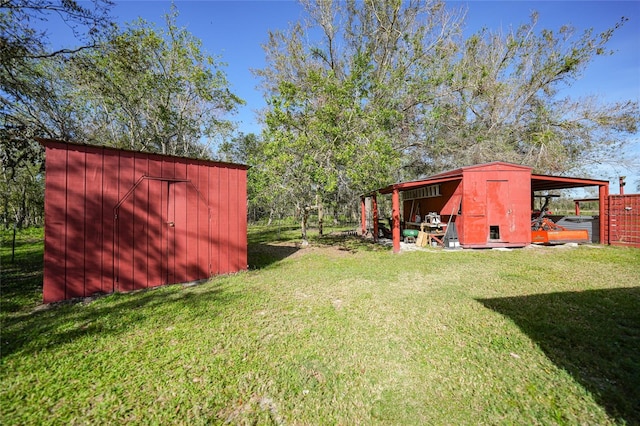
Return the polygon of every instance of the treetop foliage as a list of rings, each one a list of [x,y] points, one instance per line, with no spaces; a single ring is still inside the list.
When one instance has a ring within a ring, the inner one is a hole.
[[[158,29],[142,19],[128,25],[122,30],[116,26],[105,37],[99,50],[77,54],[70,63],[70,76],[76,83],[78,99],[82,100],[84,110],[89,111],[87,123],[93,124],[86,131],[85,140],[110,144],[130,149],[176,155],[212,157],[212,145],[220,143],[236,129],[234,123],[224,118],[245,102],[229,91],[229,84],[223,69],[223,63],[203,52],[201,41],[195,38],[185,29],[176,27],[177,9],[166,16],[166,28]]]
[[[0,158],[2,166],[0,181],[1,204],[0,217],[6,227],[11,221],[19,226],[28,226],[42,223],[43,190],[42,162],[43,156],[41,147],[33,140],[33,136],[55,137],[73,133],[73,125],[65,117],[71,114],[68,102],[56,96],[57,74],[53,71],[59,68],[59,62],[84,49],[95,47],[97,36],[111,24],[109,12],[112,3],[107,0],[95,0],[90,3],[71,0],[0,0]],[[80,47],[52,49],[47,31],[36,29],[34,22],[62,18],[81,43]]]

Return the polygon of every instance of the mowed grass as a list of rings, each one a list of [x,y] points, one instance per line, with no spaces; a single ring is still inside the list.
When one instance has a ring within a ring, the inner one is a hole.
[[[0,424],[377,424],[640,424],[640,250],[611,247],[531,248],[508,251],[482,250],[405,252],[398,254],[355,238],[317,237],[307,249],[294,245],[295,231],[281,229],[275,238],[271,228],[251,228],[249,238],[250,270],[190,287],[178,285],[128,294],[116,294],[85,302],[38,308],[34,288],[41,269],[42,244],[33,240],[22,247],[26,254],[11,265],[5,239],[2,248],[2,308]],[[22,295],[16,282],[22,276],[27,284]]]

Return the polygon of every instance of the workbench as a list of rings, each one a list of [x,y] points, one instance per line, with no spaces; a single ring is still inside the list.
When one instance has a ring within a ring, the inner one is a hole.
[[[419,228],[422,233],[425,233],[427,238],[426,245],[431,246],[432,241],[436,241],[439,246],[444,247],[444,237],[446,233],[446,224],[434,225],[427,222],[406,222],[405,225],[407,227],[411,226],[412,227]]]

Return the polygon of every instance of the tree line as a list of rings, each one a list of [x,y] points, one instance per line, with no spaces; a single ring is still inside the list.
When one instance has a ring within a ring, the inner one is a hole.
[[[261,116],[264,126],[261,134],[241,134],[231,116],[244,101],[230,91],[222,60],[204,51],[201,41],[177,25],[178,11],[174,5],[161,29],[141,20],[120,27],[110,21],[110,2],[97,0],[89,7],[76,1],[9,0],[0,2],[1,84],[2,203],[0,207],[4,223],[26,225],[41,222],[42,190],[42,150],[31,138],[38,136],[152,152],[242,162],[252,166],[248,172],[249,212],[253,219],[298,216],[304,233],[310,213],[318,217],[320,228],[325,215],[335,219],[356,212],[360,194],[393,182],[417,178],[452,168],[498,160],[533,166],[536,172],[560,174],[612,160],[619,162],[622,149],[638,128],[640,114],[637,102],[604,103],[595,98],[572,99],[561,95],[561,90],[574,82],[596,56],[613,54],[606,45],[626,21],[623,17],[602,34],[564,26],[556,30],[539,28],[535,11],[527,22],[503,32],[485,29],[464,37],[465,12],[435,0],[301,1],[305,18],[287,28],[266,33],[265,68],[253,71],[260,81],[267,105]],[[27,24],[54,11],[72,22],[82,46],[52,50],[46,34]]]

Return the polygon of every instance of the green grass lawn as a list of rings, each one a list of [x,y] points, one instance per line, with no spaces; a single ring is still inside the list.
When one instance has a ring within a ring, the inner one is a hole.
[[[0,424],[362,424],[470,425],[483,424],[640,424],[640,250],[597,246],[530,248],[508,251],[482,250],[405,252],[400,255],[354,238],[315,238],[310,247],[299,249],[291,240],[297,233],[287,229],[251,228],[249,239],[250,270],[189,287],[178,285],[127,294],[115,294],[84,303],[39,307],[42,263],[42,244],[35,234],[21,235],[16,259],[12,264],[6,236],[2,240],[2,289],[0,381]]]

